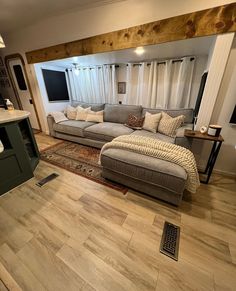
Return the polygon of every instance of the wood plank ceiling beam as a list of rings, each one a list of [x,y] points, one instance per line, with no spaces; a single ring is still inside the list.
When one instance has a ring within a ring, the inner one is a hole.
[[[140,46],[159,44],[167,42],[181,40],[198,37],[214,35],[236,31],[236,2],[229,4],[220,6],[200,11],[190,13],[165,19],[128,28],[99,35],[71,42],[56,45],[32,51],[26,53],[26,57],[29,64],[84,55],[99,53],[132,48]]]

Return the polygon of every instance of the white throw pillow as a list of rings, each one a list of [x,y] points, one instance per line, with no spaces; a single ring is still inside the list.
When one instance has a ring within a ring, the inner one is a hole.
[[[80,107],[82,106],[77,106],[76,110],[77,110],[76,118],[74,119],[78,120],[85,121],[87,117],[88,113],[91,109],[91,107],[86,108]]]
[[[103,112],[105,111],[101,110],[103,111],[97,111],[97,112],[90,110],[89,110],[86,120],[86,121],[95,122],[103,122]]]
[[[176,131],[182,124],[184,122],[185,116],[183,115],[178,116],[174,118],[168,115],[167,113],[163,112],[162,113],[162,117],[159,124],[158,128],[158,132],[171,137],[174,137],[176,133]]]
[[[146,112],[144,121],[143,125],[143,129],[147,130],[148,131],[152,131],[150,132],[156,133],[157,131],[158,125],[160,121],[162,115],[160,114],[162,113],[152,114],[148,112]]]
[[[63,112],[59,112],[59,111],[57,112],[50,112],[49,115],[51,115],[54,119],[55,123],[57,123],[68,120],[68,119]]]
[[[68,119],[75,120],[76,118],[77,112],[77,108],[74,107],[70,105],[68,105],[65,111],[66,114]]]

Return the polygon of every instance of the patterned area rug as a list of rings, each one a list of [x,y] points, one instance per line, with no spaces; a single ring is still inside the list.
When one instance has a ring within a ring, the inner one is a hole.
[[[122,192],[125,193],[129,190],[124,186],[119,184],[103,178],[101,174],[102,172],[102,167],[98,164],[100,151],[99,149],[70,142],[64,141],[60,143],[45,149],[46,150],[41,151],[41,159],[52,164],[77,174],[85,177],[99,183],[105,185]]]

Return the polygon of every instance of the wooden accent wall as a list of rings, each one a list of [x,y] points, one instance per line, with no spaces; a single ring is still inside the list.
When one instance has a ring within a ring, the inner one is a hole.
[[[204,10],[173,17],[120,30],[95,36],[88,38],[32,51],[26,53],[27,60],[29,64],[71,57],[112,51],[137,47],[142,46],[151,45],[197,37],[213,35],[236,31],[236,2],[230,4]]]

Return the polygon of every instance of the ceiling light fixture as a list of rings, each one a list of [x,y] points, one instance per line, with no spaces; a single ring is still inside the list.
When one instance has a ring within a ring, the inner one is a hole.
[[[0,48],[4,48],[5,46],[5,44],[1,35],[0,36]]]
[[[138,47],[135,49],[135,53],[138,55],[142,55],[145,51],[143,47]]]

